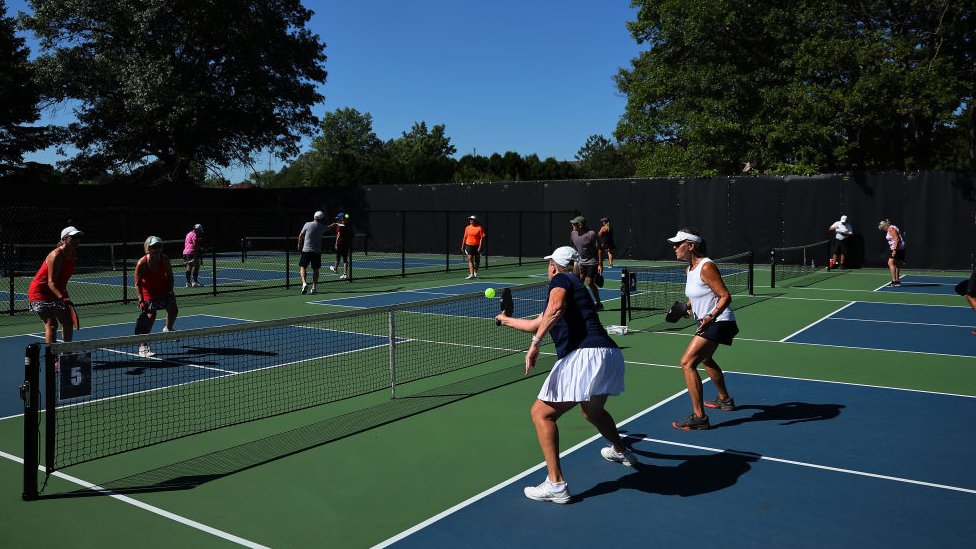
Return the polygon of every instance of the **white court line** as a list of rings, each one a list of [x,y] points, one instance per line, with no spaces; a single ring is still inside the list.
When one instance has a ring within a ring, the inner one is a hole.
[[[854,301],[856,302],[851,302],[844,306],[828,314],[787,336],[778,341],[785,343],[789,339],[794,336],[806,330],[830,317],[835,314],[853,305],[858,302]]]
[[[245,547],[256,549],[269,549],[268,547],[187,518],[135,499],[66,474],[56,471],[52,475],[72,483],[97,492],[149,512]],[[23,460],[0,450],[0,456],[23,465]],[[38,469],[43,471],[42,466]]]
[[[854,475],[916,485],[972,494],[976,494],[976,489],[971,489],[922,481],[868,472],[792,460],[755,454],[728,449],[722,449],[650,438],[641,438],[640,440],[654,443],[700,450],[716,453],[725,453],[739,456],[756,458],[760,460],[774,462]]]

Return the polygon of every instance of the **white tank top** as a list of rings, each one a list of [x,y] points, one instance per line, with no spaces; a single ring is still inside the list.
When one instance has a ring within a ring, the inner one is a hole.
[[[702,258],[697,267],[692,270],[688,270],[686,284],[685,293],[691,303],[692,311],[697,319],[701,319],[713,311],[719,299],[718,297],[701,278],[701,269],[707,263],[712,263],[712,260],[708,258]],[[735,317],[730,305],[720,315],[713,320],[715,321],[734,321]]]

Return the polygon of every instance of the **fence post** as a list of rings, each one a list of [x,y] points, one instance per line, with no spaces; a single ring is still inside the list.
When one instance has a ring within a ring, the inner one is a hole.
[[[24,446],[23,485],[22,500],[34,500],[38,498],[39,441],[39,406],[40,396],[39,385],[40,355],[41,343],[33,343],[27,347],[25,357],[24,383],[20,388],[20,395],[24,403]]]
[[[388,340],[389,358],[390,383],[391,389],[391,399],[396,399],[396,342],[395,319],[395,310],[391,309],[388,313],[388,332],[389,336]]]
[[[775,289],[775,269],[776,265],[775,252],[774,248],[770,253],[771,279],[771,283],[770,287]]]

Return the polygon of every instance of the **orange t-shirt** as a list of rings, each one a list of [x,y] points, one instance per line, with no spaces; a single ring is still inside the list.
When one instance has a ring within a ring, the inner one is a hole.
[[[486,235],[483,229],[480,225],[468,225],[464,231],[464,244],[471,246],[479,246],[482,240]]]

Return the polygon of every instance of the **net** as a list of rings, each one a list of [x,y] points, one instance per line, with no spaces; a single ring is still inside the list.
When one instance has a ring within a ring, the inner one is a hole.
[[[500,298],[488,299],[479,293],[363,310],[166,333],[49,345],[46,354],[46,463],[48,472],[99,458],[206,431],[385,390],[394,391],[403,384],[477,365],[525,351],[528,339],[524,333],[494,326]],[[512,288],[517,316],[535,316],[545,308],[546,282]],[[146,344],[152,356],[140,349]]]
[[[828,267],[830,256],[830,240],[825,240],[816,243],[800,246],[773,249],[771,255],[771,287],[775,288],[777,283],[810,275]]]
[[[675,301],[686,301],[685,289],[687,263],[673,263],[644,267],[627,267],[622,272],[621,297],[621,324],[626,325],[631,320],[665,313]],[[718,268],[727,287],[732,295],[752,294],[754,266],[752,252],[746,252],[741,254],[713,260]]]

